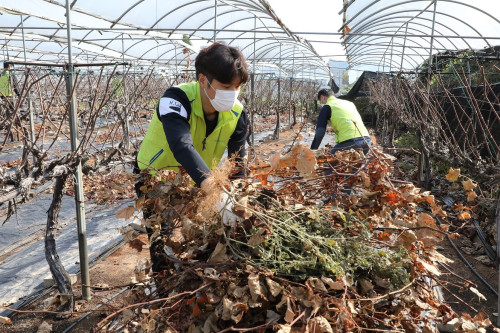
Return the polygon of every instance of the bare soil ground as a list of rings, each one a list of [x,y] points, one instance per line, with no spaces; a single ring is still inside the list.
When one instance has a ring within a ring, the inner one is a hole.
[[[140,253],[126,244],[115,252],[91,268],[90,271],[92,298],[88,301],[82,300],[81,295],[81,282],[79,279],[74,286],[75,300],[75,308],[77,311],[70,318],[61,320],[55,318],[55,314],[43,313],[38,312],[47,310],[47,300],[55,295],[55,291],[26,308],[20,313],[12,317],[12,325],[0,325],[0,332],[5,333],[35,333],[44,321],[52,326],[52,332],[64,332],[67,328],[78,320],[89,311],[91,311],[101,304],[106,303],[101,309],[93,312],[73,327],[69,332],[90,332],[92,328],[105,316],[106,312],[117,308],[123,306],[123,301],[127,294],[127,291],[109,302],[105,301],[120,291],[126,286],[129,285],[134,274],[134,270],[138,262],[149,259],[149,249],[146,245]],[[137,237],[147,244],[147,235],[143,234]],[[113,287],[109,289],[105,287]]]
[[[441,253],[454,261],[451,265],[453,273],[458,276],[449,276],[449,281],[458,285],[463,285],[463,279],[470,281],[482,295],[486,297],[486,301],[482,300],[476,295],[466,288],[459,288],[450,284],[446,288],[442,288],[443,294],[445,299],[458,314],[466,312],[473,316],[480,312],[487,314],[493,324],[496,324],[498,318],[494,315],[498,312],[497,302],[498,300],[496,296],[472,271],[461,259],[448,241],[444,240],[441,245],[444,249]],[[494,289],[498,291],[498,270],[492,266],[488,266],[476,260],[474,256],[461,252],[467,260],[475,269]],[[460,248],[460,240],[453,240],[458,247]],[[443,273],[448,272],[444,269],[440,268]]]

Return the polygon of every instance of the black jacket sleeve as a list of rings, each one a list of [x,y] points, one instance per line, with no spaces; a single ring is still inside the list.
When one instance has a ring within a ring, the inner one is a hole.
[[[331,117],[331,109],[329,105],[324,105],[321,110],[319,115],[315,133],[315,136],[311,145],[311,149],[318,149],[325,134],[328,121]]]
[[[238,172],[231,177],[234,178],[240,178],[245,176],[244,166],[243,163],[243,159],[246,154],[245,144],[247,136],[248,126],[249,121],[248,120],[247,112],[244,109],[241,114],[235,129],[228,142],[228,157],[230,158],[234,156]]]
[[[211,171],[194,147],[190,131],[189,118],[191,111],[191,105],[185,93],[180,89],[176,87],[170,87],[165,93],[163,97],[168,97],[179,101],[183,106],[187,112],[187,118],[177,113],[169,113],[163,116],[158,115],[162,123],[168,144],[175,158],[187,172],[198,186],[206,178]]]

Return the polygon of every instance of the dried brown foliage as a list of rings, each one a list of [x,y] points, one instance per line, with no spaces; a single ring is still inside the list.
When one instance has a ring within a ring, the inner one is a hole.
[[[217,214],[203,217],[199,204],[206,195],[189,185],[189,178],[172,172],[160,174],[143,188],[147,191],[143,209],[151,214],[148,225],[154,225],[163,242],[163,272],[154,277],[155,288],[145,287],[131,302],[141,303],[139,309],[149,309],[121,317],[121,323],[129,327],[134,319],[145,331],[172,330],[191,332],[271,330],[279,332],[345,332],[371,330],[402,332],[438,332],[434,323],[451,325],[456,332],[465,332],[467,327],[475,327],[475,331],[483,331],[490,321],[483,316],[460,316],[438,297],[433,289],[442,274],[438,264],[450,261],[434,248],[446,233],[447,225],[437,223],[437,215],[445,221],[448,209],[441,207],[430,193],[421,191],[413,185],[393,178],[392,157],[373,149],[367,158],[357,152],[342,152],[332,156],[307,152],[307,148],[296,146],[286,157],[274,156],[269,163],[262,162],[250,166],[251,174],[229,192],[240,220],[234,228],[223,226]],[[104,320],[98,327],[110,331],[109,321]],[[225,171],[216,176],[219,184],[225,184],[224,175]],[[324,175],[324,170],[332,168],[331,174]],[[352,193],[346,193],[346,186],[350,187]]]

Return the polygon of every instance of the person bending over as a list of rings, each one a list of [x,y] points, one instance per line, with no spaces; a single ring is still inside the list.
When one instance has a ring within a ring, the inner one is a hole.
[[[318,149],[324,136],[328,122],[335,132],[335,145],[330,152],[334,155],[337,151],[353,149],[362,149],[365,154],[367,153],[371,144],[369,134],[355,105],[351,102],[334,97],[332,89],[321,89],[317,95],[318,100],[323,105],[319,115],[314,138],[310,149]]]
[[[201,50],[195,60],[196,81],[186,83],[167,89],[159,102],[137,156],[135,172],[146,169],[155,174],[156,170],[167,169],[177,170],[181,165],[199,187],[207,194],[212,191],[214,184],[209,176],[212,170],[217,167],[227,147],[229,157],[234,157],[241,170],[237,176],[244,177],[243,158],[245,154],[245,145],[248,121],[247,114],[242,105],[237,99],[241,86],[248,81],[247,65],[241,52],[233,47],[218,43]],[[158,272],[160,268],[153,244],[150,249],[153,262],[153,271]],[[140,188],[140,184],[136,184],[136,192]],[[148,230],[148,234],[152,235],[152,230]]]
[[[215,43],[201,50],[195,61],[196,76],[197,81],[186,83],[167,89],[159,102],[155,113],[150,123],[137,157],[137,162],[139,170],[148,169],[152,172],[163,169],[177,169],[180,165],[184,168],[197,185],[207,189],[209,172],[218,165],[227,147],[229,157],[235,156],[239,163],[245,155],[245,146],[248,118],[243,106],[237,99],[241,87],[248,79],[246,63],[241,52],[234,48],[219,43]]]

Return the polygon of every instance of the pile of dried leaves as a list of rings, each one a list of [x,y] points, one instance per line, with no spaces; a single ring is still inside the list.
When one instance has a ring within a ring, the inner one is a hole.
[[[112,332],[125,328],[139,332],[205,332],[267,330],[282,332],[341,332],[364,331],[405,332],[438,332],[437,326],[458,332],[482,332],[491,323],[481,314],[473,318],[467,315],[458,316],[439,296],[440,272],[436,264],[450,261],[434,249],[447,233],[446,213],[430,193],[421,191],[410,183],[391,179],[393,157],[373,149],[367,157],[355,151],[339,152],[334,157],[322,151],[313,152],[303,145],[296,145],[285,157],[278,153],[270,158],[269,162],[250,166],[247,179],[235,182],[222,181],[225,167],[216,172],[215,177],[220,186],[212,198],[205,196],[190,184],[189,176],[169,171],[161,171],[154,177],[149,177],[142,189],[147,195],[137,201],[136,208],[144,210],[147,226],[153,230],[154,249],[162,260],[162,272],[150,278],[151,273],[147,267],[138,267],[136,279],[142,282],[129,298],[130,305],[110,315],[99,324],[99,329]],[[222,192],[226,193],[228,206],[239,217],[235,225],[225,225],[217,212],[207,208],[206,202],[215,202]]]
[[[118,201],[119,200],[133,198],[135,195],[135,191],[134,186],[136,177],[132,174],[121,170],[105,170],[107,171],[94,172],[89,175],[83,175],[84,194],[87,201],[93,200],[98,204],[106,204]],[[70,176],[65,185],[64,193],[71,196],[74,196],[74,181]]]

